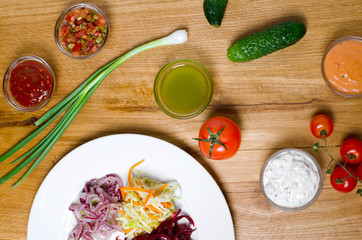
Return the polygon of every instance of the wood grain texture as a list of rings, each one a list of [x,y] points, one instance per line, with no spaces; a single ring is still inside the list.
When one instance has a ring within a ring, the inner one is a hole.
[[[309,130],[309,123],[312,116],[319,112],[328,112],[334,120],[335,131],[328,140],[332,154],[338,158],[340,145],[346,137],[352,135],[362,137],[362,99],[346,99],[335,94],[325,84],[320,71],[321,58],[327,46],[336,38],[349,35],[362,35],[362,2],[358,0],[335,1],[291,0],[272,1],[266,0],[235,0],[229,1],[221,27],[216,29],[208,24],[203,14],[201,0],[174,0],[168,1],[154,0],[90,1],[105,12],[110,22],[110,37],[106,46],[97,57],[79,61],[68,58],[58,50],[54,40],[54,26],[60,12],[77,1],[17,0],[2,0],[0,8],[2,15],[0,19],[0,75],[3,76],[8,66],[20,56],[31,54],[38,55],[47,61],[55,72],[57,84],[54,96],[47,106],[33,113],[22,113],[15,110],[7,103],[2,93],[0,97],[0,122],[22,121],[34,116],[38,117],[65,97],[97,69],[129,50],[141,44],[168,34],[176,29],[185,28],[189,31],[189,41],[183,45],[162,47],[145,52],[132,58],[113,71],[97,90],[71,125],[48,155],[25,181],[14,190],[9,190],[24,170],[0,187],[0,240],[26,239],[28,216],[37,190],[49,171],[66,154],[83,143],[101,136],[119,133],[139,133],[161,138],[185,150],[204,166],[215,179],[225,195],[233,217],[236,239],[362,239],[362,199],[353,193],[345,194],[336,192],[329,184],[329,177],[325,177],[322,194],[310,208],[297,213],[284,213],[270,206],[261,193],[259,183],[260,170],[267,157],[277,150],[288,147],[302,148],[313,154],[310,147],[315,141]],[[190,58],[200,62],[211,72],[214,85],[214,95],[208,108],[197,117],[187,120],[171,119],[158,108],[153,96],[153,81],[159,69],[169,61],[176,58]],[[254,61],[246,63],[231,63],[226,57],[226,50],[237,39],[283,21],[292,19],[303,21],[307,27],[307,35],[295,45]],[[236,156],[226,161],[212,161],[202,156],[194,139],[203,121],[213,115],[223,115],[237,121],[242,131],[242,145]],[[0,126],[0,154],[4,152],[36,128],[32,126]],[[6,174],[12,168],[10,159],[1,164],[0,175]],[[324,170],[329,160],[322,154],[317,157]],[[45,133],[35,139],[40,140]]]

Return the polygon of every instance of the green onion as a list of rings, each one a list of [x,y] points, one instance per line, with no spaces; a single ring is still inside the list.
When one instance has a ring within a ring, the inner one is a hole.
[[[74,43],[70,43],[69,45],[68,43],[68,48],[71,49],[73,49],[75,45]]]
[[[102,36],[100,36],[96,39],[96,43],[99,43],[97,44],[101,43],[102,39],[103,40]]]
[[[122,56],[109,63],[97,71],[75,90],[36,121],[35,124],[38,128],[26,138],[21,141],[6,153],[0,157],[0,163],[7,159],[23,147],[33,139],[58,117],[61,113],[66,112],[59,122],[49,134],[30,150],[12,162],[12,164],[24,159],[22,162],[7,174],[0,179],[0,185],[2,184],[12,177],[30,163],[33,162],[32,166],[27,171],[15,184],[12,188],[14,188],[20,184],[35,168],[45,157],[65,131],[91,96],[101,83],[115,68],[128,59],[137,54],[146,50],[162,46],[184,43],[187,39],[187,34],[186,30],[179,30],[166,37],[152,41],[136,48],[128,52]]]

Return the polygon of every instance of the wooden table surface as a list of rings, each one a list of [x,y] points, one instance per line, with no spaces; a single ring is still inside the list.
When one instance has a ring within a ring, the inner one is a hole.
[[[259,184],[260,169],[268,156],[280,149],[291,147],[303,149],[316,156],[324,171],[329,160],[325,153],[318,156],[310,148],[316,140],[309,131],[310,120],[316,113],[327,112],[333,119],[336,128],[328,141],[331,154],[339,158],[339,147],[345,138],[352,135],[362,138],[362,99],[347,99],[336,94],[329,89],[323,80],[320,69],[321,58],[328,45],[337,38],[349,35],[362,35],[362,2],[358,0],[343,1],[285,0],[278,1],[258,0],[230,0],[221,27],[217,28],[210,26],[204,17],[201,0],[155,0],[89,1],[104,10],[110,23],[110,37],[106,46],[96,57],[81,61],[70,59],[60,52],[54,41],[54,25],[61,12],[76,1],[18,0],[2,0],[0,8],[2,15],[0,19],[0,75],[4,75],[7,68],[18,57],[31,54],[40,56],[50,64],[56,75],[56,89],[52,100],[43,109],[30,113],[19,112],[8,105],[2,93],[0,99],[0,122],[21,121],[34,116],[38,117],[60,101],[99,68],[127,51],[143,43],[166,35],[177,29],[186,28],[189,33],[189,41],[182,45],[162,47],[142,53],[125,62],[108,76],[51,151],[26,180],[14,190],[9,189],[23,173],[25,169],[0,187],[0,239],[26,239],[28,218],[34,197],[40,185],[53,166],[69,152],[87,141],[103,136],[120,133],[135,133],[148,135],[168,141],[189,153],[209,171],[223,192],[230,208],[234,224],[236,239],[292,239],[297,238],[332,239],[362,239],[362,198],[353,193],[341,194],[331,187],[328,176],[324,178],[323,190],[318,200],[308,209],[295,213],[286,213],[272,207],[262,195]],[[167,62],[177,58],[190,58],[200,62],[211,72],[214,85],[214,93],[210,104],[204,112],[196,117],[186,120],[173,119],[162,112],[156,103],[153,94],[153,82],[158,71]],[[301,20],[307,25],[307,35],[295,45],[249,63],[232,63],[226,57],[226,50],[237,39],[285,20]],[[199,128],[206,119],[216,115],[226,116],[237,122],[242,131],[242,144],[237,154],[231,159],[224,161],[209,160],[200,153],[197,142],[191,139],[197,136]],[[0,153],[4,153],[36,128],[32,126],[0,126]],[[12,169],[11,158],[1,163],[0,172],[1,177]],[[36,142],[45,137],[44,133],[36,138]]]

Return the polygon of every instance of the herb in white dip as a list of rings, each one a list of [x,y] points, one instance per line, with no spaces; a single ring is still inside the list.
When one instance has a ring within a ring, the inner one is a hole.
[[[270,160],[265,169],[263,176],[264,190],[266,195],[276,204],[282,207],[286,207],[293,208],[302,206],[309,202],[315,195],[318,189],[319,182],[320,180],[317,167],[313,161],[306,155],[296,150],[290,150],[276,155]]]

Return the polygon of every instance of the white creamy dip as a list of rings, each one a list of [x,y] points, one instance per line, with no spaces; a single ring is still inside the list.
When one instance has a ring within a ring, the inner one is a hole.
[[[290,149],[291,150],[274,155],[267,164],[264,171],[263,178],[264,192],[274,203],[282,207],[292,208],[301,207],[310,201],[315,195],[318,189],[320,179],[317,166],[309,156],[301,151]]]

